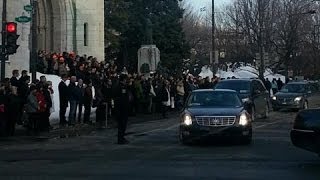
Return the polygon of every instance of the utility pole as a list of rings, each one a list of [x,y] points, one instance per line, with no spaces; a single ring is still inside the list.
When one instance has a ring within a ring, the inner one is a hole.
[[[34,82],[36,79],[36,62],[38,54],[37,52],[38,48],[37,35],[37,17],[38,1],[36,0],[30,0],[30,2],[32,6],[32,17],[31,34],[31,43],[30,60],[30,71],[32,75],[32,81]]]
[[[265,65],[264,58],[264,8],[265,2],[263,0],[259,0],[258,2],[259,16],[259,39],[258,37],[259,49],[260,61],[261,61],[259,69],[259,78],[262,80],[264,80]]]
[[[210,63],[215,63],[216,59],[215,58],[215,7],[214,0],[212,0],[212,48],[211,52],[212,60]]]
[[[3,0],[3,4],[2,19],[2,33],[1,31],[2,36],[1,53],[1,80],[4,80],[5,78],[5,69],[6,61],[8,58],[6,54],[6,29],[7,13],[7,0]]]

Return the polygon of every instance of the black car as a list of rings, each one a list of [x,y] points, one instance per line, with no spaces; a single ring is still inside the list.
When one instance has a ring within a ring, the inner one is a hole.
[[[237,91],[239,95],[243,102],[245,102],[251,106],[252,107],[248,110],[252,117],[250,118],[254,121],[257,117],[267,118],[269,113],[269,97],[270,97],[269,93],[266,89],[262,81],[258,79],[232,79],[230,80],[223,80],[218,83],[215,87],[215,89],[229,89]]]
[[[309,151],[314,152],[320,155],[320,109],[307,109],[309,110],[304,110],[299,112],[294,122],[293,128],[291,131],[291,140],[294,145],[298,147]]]
[[[196,90],[191,93],[187,100],[183,111],[180,116],[180,122],[181,120],[179,136],[181,141],[186,144],[203,138],[212,137],[228,137],[235,138],[246,144],[250,144],[252,139],[252,123],[250,114],[247,112],[245,103],[242,102],[236,91],[230,90],[215,90],[210,89],[206,90]]]
[[[291,82],[283,86],[281,90],[272,97],[272,101],[273,111],[277,111],[281,109],[295,109],[293,110],[307,109],[309,106],[309,97],[310,97],[312,93],[311,88],[311,84],[307,82]]]

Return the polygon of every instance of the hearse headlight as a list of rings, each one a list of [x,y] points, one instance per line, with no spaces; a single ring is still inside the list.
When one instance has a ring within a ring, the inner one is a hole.
[[[242,113],[240,116],[239,121],[239,125],[246,126],[247,125],[249,121],[248,117],[246,113]]]
[[[183,117],[183,124],[187,126],[193,125],[192,124],[192,119],[191,115],[187,114],[186,113]]]
[[[302,97],[297,97],[293,100],[296,102],[300,102],[302,99]]]

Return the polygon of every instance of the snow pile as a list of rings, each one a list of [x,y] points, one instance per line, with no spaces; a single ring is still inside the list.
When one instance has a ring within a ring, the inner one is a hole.
[[[216,75],[217,76],[221,78],[227,79],[228,78],[232,78],[232,77],[245,79],[258,78],[259,74],[259,71],[255,68],[253,66],[249,65],[244,66],[244,63],[240,63],[241,66],[239,68],[235,68],[232,72],[231,68],[228,68],[227,72],[220,69],[219,69]],[[278,74],[273,73],[272,70],[267,68],[264,73],[264,77],[269,79],[271,82],[273,79],[277,79],[278,81],[279,77],[284,83],[285,81],[285,76]],[[206,66],[202,68],[202,72],[198,75],[201,76],[203,78],[208,77],[212,78],[213,75],[211,70]],[[229,64],[228,67],[230,66]]]
[[[217,74],[215,75],[221,78],[225,78],[226,79],[227,77],[231,77],[229,78],[233,77],[237,78],[241,78],[238,74],[231,71],[225,71],[219,70]]]
[[[203,78],[209,77],[210,79],[213,78],[213,73],[210,69],[209,67],[205,66],[201,68],[203,69],[202,70],[200,74],[198,75]]]
[[[60,111],[59,105],[60,107],[59,98],[59,93],[58,86],[61,81],[61,79],[59,76],[53,75],[49,75],[45,74],[37,73],[37,79],[40,79],[40,76],[45,76],[47,80],[47,81],[51,81],[52,83],[54,93],[53,97],[54,109],[55,110],[52,114],[51,112],[50,121],[50,123],[53,124],[57,124],[59,121],[59,109]],[[69,109],[68,107],[66,114],[67,119],[68,121]],[[92,113],[96,112],[95,111],[95,108],[92,108]],[[69,83],[69,79],[66,83],[68,85]],[[94,94],[94,90],[93,88],[93,92]],[[83,110],[84,112],[84,107]],[[78,112],[78,108],[77,111]],[[78,113],[76,114],[78,115]]]

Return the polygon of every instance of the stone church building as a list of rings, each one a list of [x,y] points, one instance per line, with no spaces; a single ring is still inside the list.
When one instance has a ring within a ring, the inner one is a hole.
[[[36,10],[37,14],[37,35],[38,49],[53,52],[73,51],[81,55],[86,54],[89,56],[94,56],[98,58],[98,60],[104,60],[104,0],[36,0],[38,5]],[[9,60],[6,67],[6,75],[11,77],[11,70],[16,69],[22,70],[25,69],[29,70],[30,64],[29,58],[31,46],[30,45],[31,40],[30,36],[31,22],[25,23],[18,23],[18,33],[20,36],[18,40],[18,45],[20,45],[16,54],[10,56]],[[7,0],[7,21],[15,21],[16,17],[25,16],[31,17],[33,15],[24,9],[24,6],[29,5],[31,0]],[[2,15],[2,8],[3,0],[0,0],[0,19]]]

